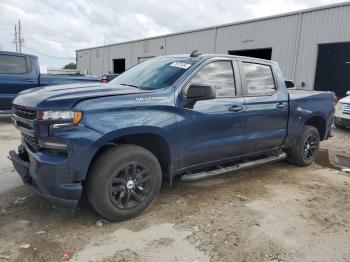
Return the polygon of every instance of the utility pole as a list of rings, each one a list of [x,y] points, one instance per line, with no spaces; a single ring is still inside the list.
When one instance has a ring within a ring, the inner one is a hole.
[[[24,42],[24,40],[21,35],[22,32],[21,23],[19,19],[18,26],[19,26],[18,31],[18,41],[19,49],[19,53],[22,53],[22,46]]]
[[[14,28],[15,34],[14,40],[13,42],[16,46],[16,52],[22,53],[22,47],[24,43],[24,40],[22,36],[22,32],[21,21],[19,20],[18,24],[18,28],[16,24]]]
[[[103,52],[102,62],[101,75],[103,75],[104,66],[105,56],[106,42],[107,38],[107,34],[105,33],[104,37]]]
[[[16,46],[16,53],[18,53],[18,46],[17,31],[17,27],[16,24],[14,28],[15,34],[14,41],[13,42]]]

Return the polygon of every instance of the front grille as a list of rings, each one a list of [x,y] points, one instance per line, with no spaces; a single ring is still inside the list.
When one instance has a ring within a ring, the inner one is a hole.
[[[350,125],[350,119],[340,118],[336,117],[336,122],[340,124],[349,125]]]
[[[38,139],[35,138],[24,134],[23,137],[24,141],[32,150],[37,151],[40,149],[39,143]]]
[[[345,113],[349,113],[350,115],[350,104],[344,104],[343,108],[343,112]]]
[[[14,106],[13,109],[13,113],[18,116],[23,118],[31,120],[35,120],[37,117],[37,111],[35,110],[28,109],[24,107],[16,106]]]
[[[31,130],[33,129],[31,125],[28,124],[23,122],[17,121],[16,123],[18,127],[21,127],[26,129]]]

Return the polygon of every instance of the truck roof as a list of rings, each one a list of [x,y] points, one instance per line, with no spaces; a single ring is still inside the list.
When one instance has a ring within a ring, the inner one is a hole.
[[[271,64],[277,64],[277,63],[271,60],[267,60],[258,58],[249,57],[233,55],[223,54],[198,54],[198,55],[194,57],[195,59],[195,57],[203,59],[218,58],[218,57],[227,58],[238,58],[246,60],[249,60],[257,62],[262,62],[266,63],[267,62]],[[192,56],[189,54],[175,54],[177,55],[173,55],[159,56],[162,57],[175,57],[182,58],[180,57],[187,58]]]
[[[29,57],[37,58],[37,56],[28,54],[14,52],[6,51],[0,51],[0,55],[17,55],[17,56],[19,55]]]

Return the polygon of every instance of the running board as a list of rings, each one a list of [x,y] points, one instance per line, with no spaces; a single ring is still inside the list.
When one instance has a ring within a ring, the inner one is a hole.
[[[282,160],[286,158],[287,154],[283,152],[281,154],[264,158],[257,160],[241,163],[226,167],[222,167],[218,169],[211,171],[195,173],[194,174],[189,172],[181,177],[181,181],[184,182],[193,182],[220,175],[230,172],[237,171],[266,164],[277,162]]]

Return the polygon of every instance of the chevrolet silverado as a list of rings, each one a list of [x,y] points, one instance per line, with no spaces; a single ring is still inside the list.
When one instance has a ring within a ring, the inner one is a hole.
[[[320,141],[328,139],[332,132],[334,113],[334,93],[291,89],[291,83],[285,80],[277,63],[253,58],[224,55],[194,55],[180,55],[157,57],[134,66],[107,84],[67,85],[29,89],[20,93],[13,102],[13,123],[22,133],[22,143],[17,150],[10,151],[10,157],[16,170],[26,184],[37,194],[66,209],[75,210],[84,191],[93,208],[107,219],[116,221],[132,218],[149,206],[156,197],[163,182],[171,184],[176,177],[188,183],[230,172],[286,159],[295,165],[306,166],[313,162],[317,153]]]

